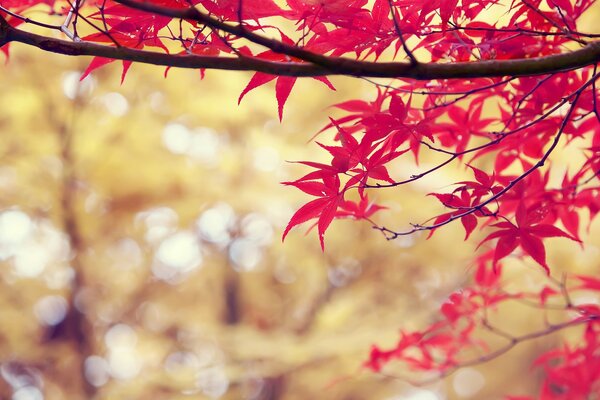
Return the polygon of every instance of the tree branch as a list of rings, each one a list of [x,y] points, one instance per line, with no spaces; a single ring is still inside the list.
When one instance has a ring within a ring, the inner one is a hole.
[[[9,31],[12,29],[11,27],[5,19],[0,14],[0,48],[9,42],[8,35]]]
[[[594,42],[578,50],[567,53],[536,58],[449,63],[370,62],[330,56],[314,55],[317,59],[306,62],[277,62],[251,57],[222,57],[190,55],[177,55],[127,48],[118,48],[86,42],[73,42],[42,36],[11,27],[0,15],[0,45],[12,42],[18,42],[50,52],[71,56],[96,56],[155,65],[183,68],[228,70],[261,72],[281,76],[310,77],[332,75],[342,75],[381,78],[408,78],[420,80],[447,79],[462,79],[486,77],[517,76],[528,76],[553,73],[580,68],[600,62],[600,42]],[[306,53],[313,54],[302,49],[280,43],[280,51],[297,58],[306,57]],[[129,0],[116,0],[122,3],[129,3]],[[255,35],[248,31],[245,35]],[[278,47],[272,45],[273,52]],[[295,49],[292,54],[290,48]]]

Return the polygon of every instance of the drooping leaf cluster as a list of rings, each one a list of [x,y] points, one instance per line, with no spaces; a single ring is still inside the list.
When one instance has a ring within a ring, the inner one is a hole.
[[[437,371],[443,377],[463,367],[480,365],[502,355],[521,343],[534,340],[568,328],[582,326],[581,335],[576,338],[575,344],[566,343],[561,347],[542,353],[532,364],[532,368],[544,370],[545,379],[537,398],[546,400],[587,399],[589,395],[598,391],[598,352],[600,348],[598,343],[600,308],[594,303],[573,304],[572,296],[588,296],[600,290],[600,281],[594,277],[575,275],[567,280],[553,280],[533,291],[508,292],[505,288],[503,269],[492,267],[493,252],[487,252],[477,258],[474,283],[471,287],[452,293],[440,308],[441,320],[421,331],[403,331],[396,345],[387,350],[374,345],[365,366],[375,371],[379,371],[392,360],[400,360],[413,372]],[[508,304],[543,314],[544,322],[538,329],[524,333],[513,333],[494,316],[495,311]],[[507,399],[531,400],[535,397],[508,396]]]

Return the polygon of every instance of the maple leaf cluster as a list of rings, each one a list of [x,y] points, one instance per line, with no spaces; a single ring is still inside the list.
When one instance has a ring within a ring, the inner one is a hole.
[[[407,332],[403,331],[396,345],[386,350],[374,345],[365,367],[377,372],[381,371],[393,360],[400,361],[412,371],[437,371],[439,375],[433,379],[446,376],[463,367],[480,365],[502,355],[520,343],[540,338],[568,328],[580,327],[581,335],[575,345],[569,344],[547,351],[534,360],[532,368],[544,370],[544,379],[537,398],[544,400],[583,400],[600,389],[600,344],[598,338],[600,326],[600,306],[584,302],[577,304],[572,303],[571,296],[597,294],[600,289],[600,280],[594,277],[574,275],[562,281],[553,281],[535,291],[522,291],[511,293],[504,289],[503,268],[492,266],[493,252],[488,252],[478,257],[473,286],[452,293],[440,308],[441,319],[423,330]],[[533,309],[544,314],[544,325],[533,331],[519,334],[510,332],[493,320],[494,313],[506,303],[526,309]],[[506,396],[510,400],[534,400],[531,396]],[[550,322],[550,314],[560,312],[559,320]],[[430,381],[414,381],[409,377],[404,378],[416,384],[423,384]]]
[[[582,220],[592,221],[600,210],[600,189],[597,178],[600,168],[600,113],[597,89],[597,55],[579,60],[575,49],[594,51],[596,35],[580,31],[581,16],[594,4],[594,0],[431,0],[325,0],[251,1],[217,0],[102,0],[72,3],[59,0],[1,0],[0,13],[13,28],[31,22],[26,11],[45,7],[54,15],[75,15],[69,23],[59,27],[79,42],[100,44],[120,50],[146,50],[173,55],[172,60],[220,61],[209,68],[255,70],[239,101],[254,89],[274,80],[279,119],[283,118],[285,104],[298,78],[307,75],[334,89],[326,75],[341,74],[373,78],[373,96],[369,99],[353,99],[334,105],[339,114],[324,127],[316,143],[327,155],[329,162],[299,161],[310,169],[303,177],[283,183],[299,189],[311,198],[292,215],[282,238],[298,225],[312,222],[324,250],[326,232],[335,219],[348,218],[367,221],[391,240],[421,231],[431,234],[449,223],[460,220],[467,240],[482,230],[474,285],[452,295],[441,308],[442,319],[421,332],[403,332],[397,346],[387,351],[375,346],[366,365],[377,372],[394,359],[416,370],[435,370],[443,375],[472,362],[463,358],[464,349],[476,347],[485,352],[490,346],[476,336],[483,330],[510,339],[507,347],[488,354],[502,354],[517,343],[575,325],[586,326],[582,344],[554,350],[540,357],[534,364],[545,371],[546,378],[540,393],[541,399],[576,399],[599,390],[597,306],[572,304],[564,294],[567,286],[546,287],[538,293],[506,294],[501,285],[502,262],[509,256],[529,258],[543,269],[551,283],[551,269],[546,254],[546,239],[561,238],[581,243]],[[402,191],[403,187],[437,172],[450,164],[461,165],[472,178],[453,183],[449,191],[429,194],[444,211],[404,230],[380,224],[375,214],[387,207],[373,201],[378,190]],[[577,314],[562,323],[522,337],[506,336],[481,315],[503,302],[527,300],[545,308],[549,298],[564,295],[563,310]],[[133,59],[150,60],[149,52],[114,53],[115,58],[95,57],[83,75],[119,58],[123,60],[123,79]],[[578,146],[583,157],[572,162],[567,171],[551,171],[552,154],[567,146]],[[400,159],[416,165],[431,153],[444,161],[409,174],[394,167]],[[600,285],[596,277],[575,276],[569,290],[598,292]],[[469,72],[472,66],[482,66],[479,72]]]

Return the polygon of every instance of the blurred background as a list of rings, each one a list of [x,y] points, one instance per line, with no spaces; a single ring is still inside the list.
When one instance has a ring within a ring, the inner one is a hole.
[[[283,245],[280,236],[292,213],[309,198],[279,182],[300,178],[308,169],[288,161],[324,159],[325,155],[310,138],[337,112],[328,106],[352,98],[373,96],[373,87],[357,79],[334,79],[336,93],[315,80],[300,80],[286,105],[283,124],[278,123],[273,86],[256,89],[238,107],[237,100],[251,74],[208,71],[203,81],[197,71],[170,70],[165,80],[164,69],[135,65],[120,85],[121,65],[116,62],[79,81],[90,60],[61,57],[14,45],[0,82],[0,398],[18,400],[65,399],[339,399],[428,400],[501,398],[502,393],[533,393],[540,378],[528,367],[538,353],[558,343],[557,336],[521,346],[498,361],[465,370],[421,389],[388,375],[380,375],[361,369],[372,344],[391,346],[401,330],[421,329],[434,321],[446,295],[468,283],[475,242],[463,243],[464,232],[458,223],[448,227],[427,240],[421,235],[388,242],[366,223],[336,221],[327,233],[325,253],[321,252],[315,232],[304,235],[306,227],[294,230]],[[435,199],[422,200],[430,191],[446,191],[464,169],[441,172],[411,187],[373,193],[373,199],[390,207],[376,218],[388,226],[402,228],[409,222],[420,222],[442,211]],[[585,251],[559,240],[549,256],[553,267],[590,272],[589,263],[598,257],[598,249],[590,244]],[[529,261],[519,270],[525,285],[537,285],[543,272]],[[525,327],[532,322],[515,310],[504,310],[505,323]],[[403,175],[417,167],[397,164]]]

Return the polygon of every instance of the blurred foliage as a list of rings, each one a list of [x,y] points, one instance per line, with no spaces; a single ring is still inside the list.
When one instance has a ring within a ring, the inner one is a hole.
[[[236,101],[250,74],[209,72],[203,81],[197,72],[170,70],[165,80],[161,69],[135,65],[121,86],[119,65],[114,64],[79,82],[87,61],[54,56],[15,47],[0,79],[0,155],[0,378],[0,397],[18,400],[57,399],[359,399],[427,399],[494,398],[507,391],[532,391],[537,383],[528,366],[539,350],[556,343],[554,336],[522,347],[497,361],[461,372],[421,390],[391,376],[376,375],[360,369],[372,343],[393,344],[400,329],[421,328],[436,318],[436,310],[448,294],[468,281],[473,244],[463,244],[462,228],[452,225],[427,241],[421,236],[387,242],[367,225],[348,221],[336,222],[327,236],[327,252],[322,253],[314,236],[296,229],[282,245],[280,235],[294,209],[306,199],[278,183],[298,177],[306,168],[285,160],[314,159],[323,155],[308,139],[326,123],[331,104],[368,93],[368,84],[356,79],[336,79],[336,93],[311,80],[301,81],[287,105],[283,124],[278,124],[272,87],[258,88],[238,106]],[[423,200],[426,193],[444,187],[450,179],[445,170],[414,187],[378,193],[390,209],[378,216],[393,226],[422,221],[437,206],[434,199]],[[584,270],[599,250],[590,244],[583,253],[576,246],[551,249],[553,262]],[[535,321],[511,310],[498,311],[505,325],[525,329]],[[535,284],[538,268],[520,268],[526,284]],[[399,171],[417,169],[412,165],[397,165]]]

